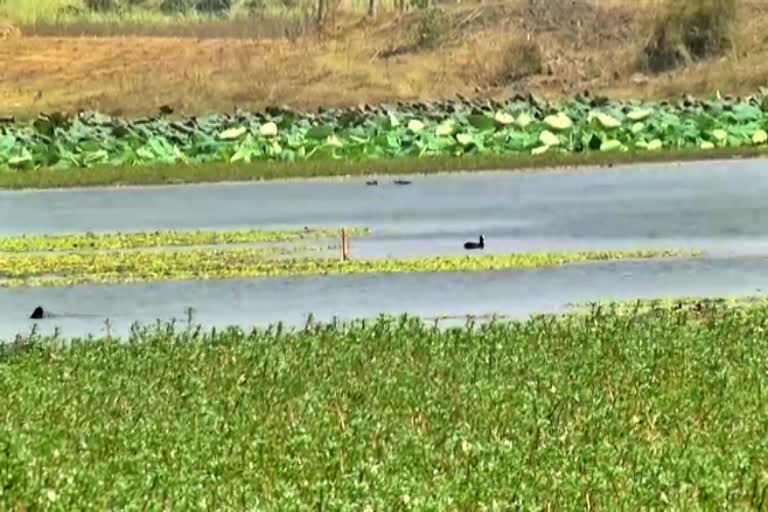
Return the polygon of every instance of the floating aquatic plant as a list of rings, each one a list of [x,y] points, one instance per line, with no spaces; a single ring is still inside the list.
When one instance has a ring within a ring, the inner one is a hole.
[[[232,248],[227,250],[195,249],[180,251],[136,251],[33,255],[25,254],[0,257],[0,286],[50,286],[92,283],[118,283],[188,279],[211,279],[373,273],[474,271],[521,269],[596,261],[696,256],[699,252],[664,250],[548,252],[499,255],[432,257],[397,259],[356,259],[344,261],[338,258],[291,257],[291,248],[275,249]],[[286,257],[277,258],[278,253]]]
[[[38,252],[129,249],[185,246],[288,242],[340,237],[340,229],[313,229],[308,228],[285,230],[255,230],[217,231],[213,230],[183,231],[168,230],[147,232],[66,234],[62,235],[31,235],[0,238],[0,253],[5,252],[19,253],[24,252]],[[354,227],[348,229],[350,236],[365,236],[371,232],[368,228]]]

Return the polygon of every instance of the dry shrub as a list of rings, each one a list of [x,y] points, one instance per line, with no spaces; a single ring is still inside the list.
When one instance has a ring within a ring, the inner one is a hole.
[[[510,36],[507,40],[499,43],[497,38],[492,41],[487,38],[483,38],[476,41],[468,47],[465,59],[467,65],[462,67],[465,72],[464,80],[480,85],[496,87],[512,83],[542,73],[544,69],[544,56],[540,46],[536,41],[526,37]]]
[[[501,56],[500,68],[497,76],[497,80],[502,83],[507,83],[516,81],[534,75],[542,73],[543,69],[543,54],[540,46],[534,41],[527,38],[517,38],[510,41],[504,46],[504,50]]]
[[[653,24],[652,36],[644,49],[644,56],[648,69],[653,72],[661,72],[671,70],[692,62],[722,55],[732,47],[732,33],[737,7],[737,0],[666,0]]]
[[[21,30],[13,24],[7,23],[0,21],[0,40],[5,39],[15,38],[21,36]]]
[[[431,50],[440,47],[446,42],[452,39],[454,35],[451,21],[442,9],[433,7],[425,10],[419,15],[418,22],[414,24],[411,30],[410,36],[412,40],[412,46],[415,51],[426,50]]]

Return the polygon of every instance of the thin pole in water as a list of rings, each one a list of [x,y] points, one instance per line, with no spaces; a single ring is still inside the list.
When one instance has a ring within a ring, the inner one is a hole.
[[[342,260],[346,262],[349,258],[349,239],[348,234],[346,228],[341,228],[341,240]]]

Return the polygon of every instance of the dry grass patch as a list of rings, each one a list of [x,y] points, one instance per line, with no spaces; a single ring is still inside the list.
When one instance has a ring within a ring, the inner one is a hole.
[[[494,37],[490,34],[481,34],[470,42],[460,51],[456,53],[456,60],[462,63],[457,70],[462,79],[468,82],[476,82],[478,86],[495,87],[500,87],[519,82],[544,72],[544,65],[545,57],[542,49],[537,41],[526,36],[510,35],[505,38]]]
[[[22,33],[20,29],[15,25],[7,21],[0,20],[0,40],[2,40],[21,37]]]
[[[768,3],[761,0],[702,0],[702,5],[736,1],[729,46],[722,46],[722,57],[701,59],[685,67],[658,74],[648,73],[644,50],[662,21],[661,11],[686,30],[668,28],[666,33],[693,42],[704,27],[712,33],[724,30],[719,21],[698,15],[700,10],[659,11],[658,0],[539,0],[534,3],[517,0],[501,3],[465,4],[432,11],[380,15],[376,21],[341,13],[323,36],[304,32],[289,38],[266,40],[288,26],[259,20],[211,20],[194,24],[101,25],[105,33],[124,34],[140,29],[152,36],[176,34],[189,37],[12,37],[0,43],[0,113],[27,116],[43,111],[91,108],[133,116],[154,113],[158,105],[168,104],[182,114],[262,108],[271,104],[287,104],[300,108],[310,108],[436,98],[455,94],[500,96],[527,90],[555,99],[588,89],[595,93],[621,97],[650,98],[687,93],[747,93],[768,81],[768,37],[764,29],[768,16]],[[69,26],[71,30],[89,33],[93,19]],[[704,42],[718,38],[709,36],[693,47],[716,51]],[[29,18],[39,32],[45,32],[47,26]],[[697,23],[682,24],[683,14]],[[700,5],[692,0],[671,5]]]
[[[736,17],[737,0],[666,0],[657,11],[658,15],[653,24],[653,32],[649,42],[644,48],[648,69],[653,72],[667,71],[702,60],[723,55],[732,48],[733,42],[732,36],[733,24]]]

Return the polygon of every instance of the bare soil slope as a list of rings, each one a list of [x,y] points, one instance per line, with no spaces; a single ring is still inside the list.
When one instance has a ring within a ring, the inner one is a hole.
[[[642,56],[650,35],[655,12],[651,3],[635,0],[539,0],[457,6],[447,9],[441,15],[420,13],[384,17],[374,22],[358,19],[342,19],[330,34],[287,40],[268,40],[149,37],[42,37],[16,33],[9,29],[0,41],[0,114],[33,115],[42,111],[90,108],[127,115],[154,113],[159,105],[168,104],[183,113],[199,113],[284,104],[300,107],[332,106],[441,97],[457,94],[494,96],[529,90],[554,98],[584,90],[615,96],[642,98],[672,96],[684,93],[746,93],[768,83],[768,33],[760,27],[768,26],[768,2],[758,0],[740,1],[733,49],[723,57],[701,61],[667,73],[649,73]]]

